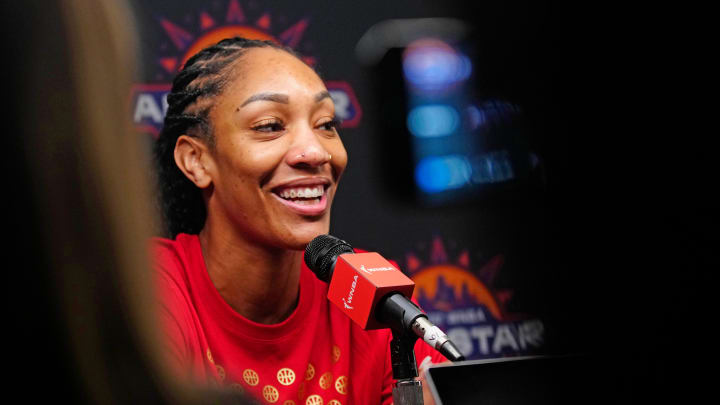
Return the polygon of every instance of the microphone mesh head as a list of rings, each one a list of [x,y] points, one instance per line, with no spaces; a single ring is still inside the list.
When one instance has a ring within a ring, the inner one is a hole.
[[[353,253],[352,247],[346,242],[330,235],[320,235],[313,239],[307,246],[304,255],[304,260],[306,264],[316,275],[319,279],[325,282],[329,282],[331,278],[334,266],[338,255],[345,253]]]

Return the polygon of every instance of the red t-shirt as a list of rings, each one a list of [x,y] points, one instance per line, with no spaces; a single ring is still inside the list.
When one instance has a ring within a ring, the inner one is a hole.
[[[392,374],[389,351],[390,330],[364,331],[327,300],[327,284],[320,280],[302,263],[298,306],[289,317],[279,324],[267,325],[251,321],[236,313],[219,295],[208,275],[197,235],[179,234],[175,240],[154,239],[153,249],[160,302],[160,316],[167,339],[164,343],[171,365],[181,374],[201,382],[228,386],[253,396],[263,403],[319,405],[364,405],[392,403]],[[415,346],[417,362],[421,363],[429,356],[433,364],[447,360],[419,339]]]

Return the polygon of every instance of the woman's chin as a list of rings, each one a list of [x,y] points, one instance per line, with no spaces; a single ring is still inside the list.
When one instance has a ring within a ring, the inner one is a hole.
[[[302,224],[290,229],[281,237],[282,241],[280,243],[285,249],[292,250],[304,250],[309,242],[318,236],[329,232],[329,225],[321,223],[316,223],[312,224]]]

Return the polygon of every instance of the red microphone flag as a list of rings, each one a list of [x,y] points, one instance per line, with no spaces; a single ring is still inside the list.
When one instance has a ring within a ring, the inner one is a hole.
[[[369,252],[367,253],[347,253],[338,256],[330,283],[327,298],[355,322],[365,330],[385,328],[388,326],[380,323],[375,316],[376,306],[383,297],[392,292],[401,293],[409,299],[412,295],[415,286],[414,282],[389,262],[377,253]]]

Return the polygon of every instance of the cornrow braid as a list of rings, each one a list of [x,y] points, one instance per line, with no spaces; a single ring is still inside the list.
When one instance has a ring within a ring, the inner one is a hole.
[[[174,151],[177,140],[183,134],[190,136],[203,138],[211,147],[215,144],[212,129],[208,116],[216,96],[220,94],[228,81],[232,63],[240,58],[247,49],[268,47],[286,51],[302,60],[293,50],[271,41],[252,40],[238,37],[223,40],[214,45],[202,50],[188,59],[182,69],[174,79],[171,91],[167,97],[168,106],[162,130],[154,146],[154,157],[159,193],[159,203],[166,234],[170,239],[181,233],[197,234],[203,228],[206,216],[206,210],[201,190],[194,185],[180,170],[175,163]]]

